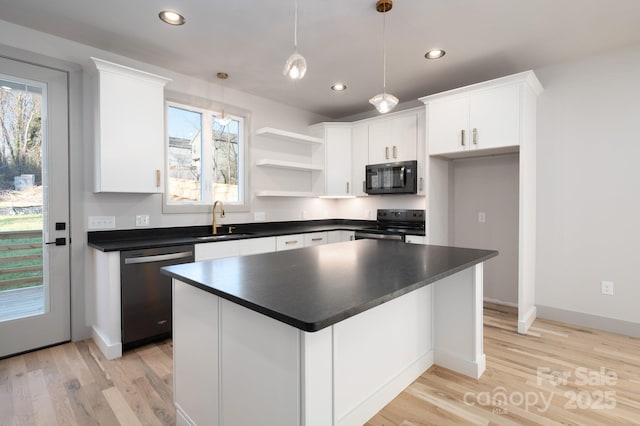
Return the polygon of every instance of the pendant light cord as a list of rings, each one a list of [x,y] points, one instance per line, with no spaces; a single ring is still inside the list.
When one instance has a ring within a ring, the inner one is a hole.
[[[383,66],[383,93],[386,93],[386,39],[386,15],[387,11],[383,12]]]
[[[298,15],[298,0],[294,0],[294,50],[297,51],[297,35]]]

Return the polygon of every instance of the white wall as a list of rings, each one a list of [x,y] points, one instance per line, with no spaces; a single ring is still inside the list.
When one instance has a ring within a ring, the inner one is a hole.
[[[638,127],[640,120],[640,45],[598,56],[535,70],[545,90],[538,102],[537,171],[537,237],[536,304],[566,310],[636,323],[640,323],[640,277],[638,270],[640,227],[640,142]],[[601,280],[614,281],[614,296],[600,295]]]
[[[453,171],[453,207],[450,211],[449,223],[453,223],[452,242],[454,246],[498,250],[500,255],[488,261],[484,264],[484,297],[493,301],[516,305],[518,301],[518,267],[519,175],[519,154],[456,160],[451,163]],[[480,212],[485,213],[485,222],[480,224],[478,216]]]

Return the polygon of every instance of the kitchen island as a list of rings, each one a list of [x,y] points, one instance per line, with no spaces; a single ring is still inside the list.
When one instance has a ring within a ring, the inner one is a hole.
[[[434,363],[476,378],[484,372],[485,362],[482,346],[482,262],[498,255],[496,251],[405,244],[400,242],[373,240],[359,240],[325,246],[171,266],[163,270],[173,278],[174,399],[179,424],[235,425],[256,424],[291,425],[359,425],[365,422]]]

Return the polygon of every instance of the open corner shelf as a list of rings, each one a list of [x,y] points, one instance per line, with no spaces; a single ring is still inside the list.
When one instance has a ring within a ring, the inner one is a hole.
[[[316,198],[321,194],[310,192],[284,191],[279,191],[265,190],[263,191],[257,191],[256,194],[257,197],[290,197],[311,198]]]
[[[264,127],[257,130],[255,134],[259,136],[265,136],[289,142],[299,143],[306,144],[323,144],[324,140],[321,138],[314,137],[307,135],[283,130],[269,127]]]
[[[256,161],[256,166],[276,168],[283,169],[291,170],[308,171],[323,171],[324,167],[308,163],[293,162],[289,161],[285,161],[270,159],[263,159]]]

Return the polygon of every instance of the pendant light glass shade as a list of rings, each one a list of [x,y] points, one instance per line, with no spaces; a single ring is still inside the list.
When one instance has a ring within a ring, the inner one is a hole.
[[[377,110],[379,112],[383,114],[389,112],[394,109],[398,102],[398,98],[390,94],[385,93],[381,93],[371,98],[369,101]]]
[[[294,80],[298,80],[303,78],[306,72],[307,68],[307,64],[305,58],[295,51],[291,55],[286,61],[284,69],[283,74],[289,77]]]
[[[297,52],[297,30],[298,8],[298,4],[297,0],[294,0],[295,5],[294,18],[294,51],[287,60],[284,67],[283,74],[294,80],[299,80],[303,78],[306,73],[307,67],[306,59]]]
[[[387,113],[394,109],[398,102],[398,98],[390,94],[386,93],[386,48],[385,44],[386,38],[386,14],[392,7],[392,0],[378,0],[376,7],[377,11],[383,14],[383,38],[382,42],[383,52],[383,92],[371,98],[369,101],[377,110],[381,114]]]
[[[223,109],[220,117],[215,117],[215,122],[224,127],[225,126],[229,124],[231,122],[232,118],[228,116],[225,116],[224,109]]]

